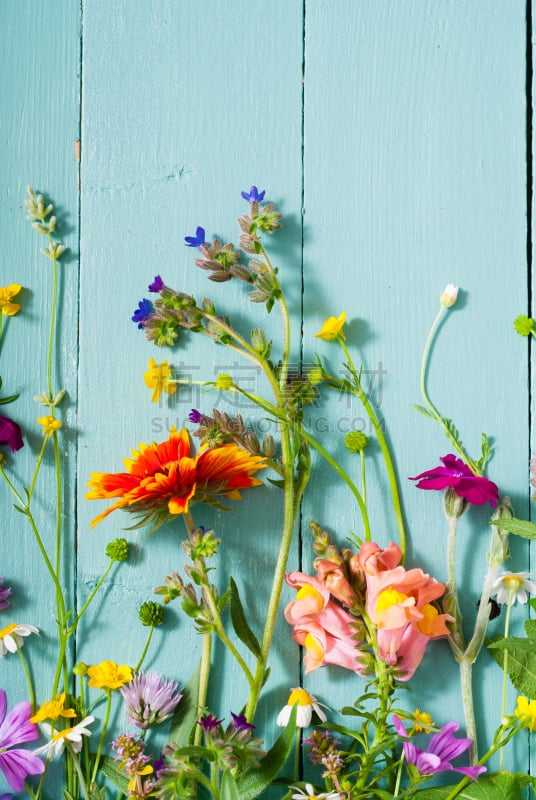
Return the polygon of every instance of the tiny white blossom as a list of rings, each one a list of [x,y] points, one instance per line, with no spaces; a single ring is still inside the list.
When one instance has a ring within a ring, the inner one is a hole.
[[[458,287],[452,284],[448,284],[443,291],[440,297],[440,303],[444,308],[448,308],[454,306],[457,300],[459,289]]]
[[[8,652],[13,653],[17,652],[24,645],[23,637],[27,637],[33,633],[38,634],[39,632],[37,628],[31,625],[14,623],[0,630],[0,658],[4,657]]]
[[[296,790],[296,793],[291,796],[292,800],[342,800],[342,795],[336,791],[325,793],[315,794],[313,784],[307,783],[304,791],[298,787],[294,786],[290,786],[290,789]]]
[[[297,710],[296,723],[297,727],[301,728],[309,726],[311,723],[313,710],[317,714],[321,721],[325,722],[327,718],[316,698],[301,688],[297,687],[292,689],[287,703],[280,712],[275,723],[280,727],[284,727],[288,724],[294,704],[298,706]]]
[[[90,737],[91,731],[86,727],[91,724],[95,718],[91,715],[86,717],[75,726],[58,731],[52,734],[53,728],[47,723],[41,723],[41,726],[50,737],[50,742],[35,750],[34,753],[41,754],[47,754],[52,752],[53,756],[60,757],[64,750],[66,742],[69,742],[74,752],[79,753],[82,748],[83,736]]]
[[[528,594],[536,594],[536,583],[531,580],[526,580],[530,577],[530,573],[524,572],[515,573],[511,572],[506,572],[496,579],[492,587],[492,594],[496,595],[497,602],[500,604],[508,604],[511,598],[511,603],[519,602],[521,604],[527,604]]]

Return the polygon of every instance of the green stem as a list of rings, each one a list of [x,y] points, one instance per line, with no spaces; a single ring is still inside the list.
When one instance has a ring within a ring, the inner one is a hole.
[[[465,640],[463,635],[462,618],[457,589],[456,576],[456,547],[458,520],[458,516],[447,516],[448,533],[447,540],[447,568],[449,600],[449,609],[453,612],[455,619],[454,626],[454,630],[449,637],[449,642],[458,663],[464,657],[466,650]]]
[[[298,780],[299,772],[300,750],[301,734],[301,728],[297,726],[296,729],[296,733],[295,750],[294,759],[293,780],[296,781]]]
[[[78,613],[75,619],[67,631],[67,636],[70,637],[75,631],[82,617],[87,610],[109,573],[115,562],[114,560],[111,560],[97,583],[84,604]]]
[[[35,485],[40,469],[46,448],[48,441],[49,436],[45,436],[42,443],[38,456],[35,467],[34,472],[28,493],[28,499],[27,503],[29,503],[34,491]]]
[[[357,395],[363,406],[368,416],[378,440],[387,471],[396,523],[398,529],[403,563],[406,552],[406,533],[397,476],[390,449],[376,414],[368,398],[362,388],[359,376],[354,365],[344,339],[339,335],[338,340],[347,360],[348,367],[353,378]]]
[[[71,758],[71,761],[77,773],[79,780],[81,789],[85,800],[89,800],[89,795],[87,787],[81,767],[78,757],[78,755],[74,752],[70,746],[68,746]],[[84,737],[85,740],[88,737]]]
[[[29,695],[29,699],[32,710],[32,714],[35,710],[35,695],[32,681],[30,672],[27,661],[25,657],[22,652],[20,646],[17,650],[21,663],[25,676],[28,688]]]
[[[253,686],[253,676],[245,661],[226,633],[217,607],[209,587],[205,587],[206,589],[203,594],[209,608],[214,624],[215,632],[221,642],[225,645],[241,668],[246,678],[251,689]]]
[[[467,737],[471,739],[472,743],[469,750],[470,764],[475,765],[478,761],[478,750],[477,731],[474,710],[472,683],[472,666],[473,662],[464,656],[459,663],[461,684],[462,699]]]
[[[447,308],[441,306],[429,332],[425,345],[421,362],[420,383],[421,395],[432,417],[442,428],[455,449],[471,469],[475,475],[482,475],[482,471],[466,452],[461,444],[452,433],[446,424],[444,419],[431,400],[428,394],[426,383],[427,370],[430,352],[432,344],[439,326]]]
[[[111,708],[111,690],[107,690],[107,701],[104,720],[101,734],[92,774],[91,783],[94,784],[97,778],[101,755],[107,731]]]
[[[57,259],[53,258],[53,265],[52,298],[51,307],[50,322],[49,337],[47,359],[47,386],[50,400],[53,396],[52,383],[52,366],[54,349],[56,316],[57,296],[57,286],[58,282],[57,277]],[[50,235],[48,237],[50,243],[52,243],[52,239]]]
[[[134,669],[134,673],[138,673],[142,665],[148,651],[151,640],[153,635],[154,629],[154,625],[151,625],[148,634],[143,651],[142,652],[139,661]]]
[[[507,691],[508,649],[505,647],[503,654],[503,675],[502,694],[501,719],[504,719],[506,715]],[[511,615],[511,611],[515,596],[515,591],[510,589],[506,613],[505,623],[504,638],[508,638],[510,621]],[[504,749],[501,749],[499,760],[499,770],[502,771],[504,758]]]
[[[361,493],[365,507],[367,503],[366,490],[366,463],[364,450],[360,450],[361,474]]]

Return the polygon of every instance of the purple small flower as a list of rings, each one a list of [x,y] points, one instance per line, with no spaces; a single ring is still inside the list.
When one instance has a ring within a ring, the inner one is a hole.
[[[185,245],[189,247],[198,247],[205,244],[205,229],[199,225],[196,230],[196,236],[185,236]]]
[[[19,792],[23,790],[25,778],[29,775],[43,774],[45,767],[43,761],[31,751],[19,748],[9,749],[16,745],[35,740],[39,738],[38,727],[29,721],[32,712],[30,702],[24,701],[15,706],[6,717],[7,707],[7,700],[5,692],[0,688],[0,769],[3,773],[9,785],[14,791]]]
[[[195,424],[197,424],[202,421],[203,416],[200,411],[196,409],[192,409],[189,414],[188,417],[189,421]]]
[[[151,301],[145,298],[139,302],[138,307],[131,318],[133,322],[138,323],[138,328],[143,329],[145,322],[154,311],[154,307]]]
[[[264,198],[265,194],[265,190],[259,192],[257,186],[253,185],[250,189],[249,193],[245,191],[241,191],[241,196],[248,202],[256,203],[261,202]]]
[[[199,719],[198,724],[202,727],[205,732],[213,731],[219,725],[223,722],[223,719],[219,719],[213,715],[209,713],[208,715],[204,715]]]
[[[156,275],[152,283],[148,287],[148,291],[155,293],[159,293],[162,289],[164,285],[163,281],[159,275]]]
[[[499,497],[498,486],[485,477],[475,475],[467,465],[453,454],[449,454],[439,459],[443,465],[422,473],[410,480],[418,481],[417,488],[428,490],[442,490],[448,488],[452,488],[456,494],[474,505],[483,505],[489,501],[492,506],[496,507]]]
[[[472,740],[468,738],[457,738],[453,735],[459,730],[459,725],[455,722],[451,722],[445,725],[431,737],[427,750],[418,749],[408,738],[408,733],[399,717],[394,716],[393,721],[399,736],[406,740],[403,743],[404,755],[408,764],[415,766],[419,773],[424,776],[430,776],[447,771],[453,771],[463,774],[475,781],[486,770],[485,766],[454,767],[450,762],[466,751],[472,745]]]
[[[13,453],[14,452],[22,448],[24,444],[22,437],[20,426],[12,420],[6,417],[0,416],[0,445],[8,445]]]
[[[0,800],[13,800],[13,796],[14,797],[11,793],[3,793],[1,794],[0,795]]]
[[[138,727],[144,730],[167,719],[173,715],[174,711],[182,696],[177,683],[163,679],[158,673],[150,672],[146,673],[142,672],[134,676],[131,681],[120,688],[120,692],[125,702],[128,719]]]
[[[237,715],[231,712],[232,719],[236,730],[251,730],[255,729],[255,725],[248,723],[246,716],[243,714]]]
[[[3,584],[4,580],[3,578],[0,578],[0,611],[2,611],[9,607],[10,604],[7,598],[12,594],[12,589],[8,587],[6,588],[1,588],[1,584]],[[0,800],[2,800],[1,795]]]

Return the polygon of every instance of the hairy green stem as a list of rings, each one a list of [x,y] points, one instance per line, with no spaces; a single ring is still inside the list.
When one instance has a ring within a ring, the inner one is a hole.
[[[505,647],[503,654],[503,675],[502,692],[501,715],[501,719],[504,719],[506,715],[507,693],[508,661],[508,649]],[[515,597],[515,590],[510,590],[508,599],[505,622],[504,639],[508,638],[510,621],[511,615],[511,611]],[[499,763],[499,770],[503,770],[504,754],[504,748],[500,750]]]
[[[461,684],[462,699],[467,737],[471,739],[472,743],[469,750],[470,764],[475,765],[478,761],[478,751],[477,730],[474,709],[472,682],[472,669],[473,661],[464,656],[459,663]]]

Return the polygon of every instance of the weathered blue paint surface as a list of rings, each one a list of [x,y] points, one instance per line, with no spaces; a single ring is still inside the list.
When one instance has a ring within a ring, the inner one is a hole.
[[[149,357],[161,358],[129,318],[156,272],[173,286],[201,297],[207,293],[248,327],[274,323],[233,284],[208,284],[182,240],[200,224],[227,241],[236,238],[235,217],[245,210],[239,191],[256,182],[281,207],[286,222],[273,250],[291,301],[295,359],[333,352],[313,335],[327,315],[348,311],[348,344],[369,373],[396,458],[411,535],[410,558],[445,580],[445,527],[439,497],[417,491],[405,478],[432,467],[449,448],[440,431],[411,407],[419,398],[420,355],[442,289],[448,281],[462,286],[461,302],[448,317],[434,350],[429,389],[443,412],[454,419],[469,450],[477,452],[482,430],[495,437],[490,476],[512,500],[519,517],[529,514],[528,459],[531,447],[528,349],[510,323],[528,308],[525,3],[520,0],[451,1],[273,0],[269,9],[248,2],[93,0],[35,3],[30,0],[1,0],[0,5],[0,203],[4,246],[0,285],[18,282],[26,287],[22,314],[9,322],[0,364],[6,391],[21,391],[21,398],[7,412],[23,425],[28,446],[9,462],[19,478],[29,473],[39,436],[34,395],[43,391],[49,276],[22,206],[27,182],[46,192],[57,206],[70,256],[62,266],[58,384],[68,391],[62,436],[68,480],[65,514],[69,594],[80,608],[103,570],[105,544],[120,533],[126,519],[116,514],[91,532],[88,523],[102,508],[83,499],[90,471],[120,471],[123,458],[140,442],[164,438],[171,424],[182,425],[192,405],[208,411],[215,400],[201,391],[153,406],[142,379]],[[148,539],[142,531],[127,535],[135,542],[135,557],[112,578],[77,640],[77,657],[91,664],[105,658],[132,664],[138,660],[145,634],[136,612],[166,575],[181,565],[181,522]],[[196,510],[196,521],[222,530],[221,572],[243,580],[253,626],[260,630],[280,520],[275,487],[252,491],[232,515]],[[41,638],[24,649],[42,686],[51,682],[54,611],[51,586],[30,533],[1,486],[0,571],[16,589],[11,615],[42,628]],[[319,463],[304,506],[291,567],[312,563],[307,521],[316,519],[343,540],[360,526],[355,504],[327,467]],[[428,652],[408,703],[462,721],[456,672],[446,642]],[[185,683],[197,660],[199,642],[188,621],[171,607],[164,629],[157,631],[147,665]],[[257,720],[263,738],[273,741],[275,712],[301,679],[301,657],[282,619],[275,642],[270,683]],[[310,428],[335,457],[353,469],[341,439],[350,427],[367,427],[361,410],[344,399],[324,397]],[[465,546],[459,565],[467,615],[475,613],[488,539],[480,530],[490,512],[482,508],[462,523]],[[255,380],[222,349],[205,348],[194,339],[167,357],[184,375],[209,380],[220,370]],[[361,681],[336,669],[316,671],[306,686],[334,709],[355,700]],[[396,535],[378,457],[368,471],[373,536],[383,544]],[[491,734],[497,721],[500,674],[484,652],[477,687],[477,712]],[[210,699],[220,714],[239,709],[246,692],[240,675],[226,666],[225,680],[216,668]],[[18,659],[0,661],[0,681],[13,703],[26,696]],[[47,484],[52,464],[39,490],[44,530],[53,537]],[[528,547],[514,544],[512,567],[528,569]],[[222,397],[217,406],[256,419],[250,408],[226,406]],[[81,163],[75,159],[75,142],[81,139]]]

